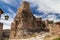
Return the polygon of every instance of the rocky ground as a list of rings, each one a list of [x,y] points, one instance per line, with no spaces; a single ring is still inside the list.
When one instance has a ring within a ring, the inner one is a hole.
[[[58,40],[56,38],[60,38],[60,34],[54,34],[56,35],[51,34],[47,34],[44,39],[45,40]],[[59,40],[60,40],[60,39],[59,39]]]
[[[40,32],[42,33],[38,34],[37,35],[30,38],[24,39],[10,39],[4,38],[4,40],[44,40],[44,39],[47,34],[47,33]]]
[[[34,35],[30,38],[28,38],[22,39],[24,38],[18,39],[10,39],[4,38],[4,40],[52,40],[58,38],[60,35],[53,35],[49,33],[45,32],[47,33],[42,32],[40,33],[36,34],[38,35]]]

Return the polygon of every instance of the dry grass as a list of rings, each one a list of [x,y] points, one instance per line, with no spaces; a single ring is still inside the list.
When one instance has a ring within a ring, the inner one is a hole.
[[[59,36],[60,35],[46,35],[45,38],[45,40],[57,40]],[[59,40],[60,40],[60,39],[59,38]]]

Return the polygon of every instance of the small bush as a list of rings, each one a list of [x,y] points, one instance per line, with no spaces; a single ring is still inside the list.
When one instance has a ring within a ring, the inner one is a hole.
[[[53,39],[56,40],[60,40],[60,36],[59,38]]]
[[[33,33],[32,37],[36,37],[35,33],[34,35]]]
[[[50,35],[46,35],[45,37],[52,37]]]

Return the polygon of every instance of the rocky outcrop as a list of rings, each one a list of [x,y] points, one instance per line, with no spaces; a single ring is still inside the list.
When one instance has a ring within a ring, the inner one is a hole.
[[[33,15],[30,9],[30,4],[28,2],[24,1],[22,4],[22,5],[18,10],[17,14],[14,20],[14,21],[11,26],[11,33],[10,38],[16,38],[20,39],[20,38],[25,36],[23,35],[28,35],[33,33],[36,32],[40,31],[42,27],[42,29],[45,27],[42,26],[43,22],[42,22],[41,18],[36,19]]]

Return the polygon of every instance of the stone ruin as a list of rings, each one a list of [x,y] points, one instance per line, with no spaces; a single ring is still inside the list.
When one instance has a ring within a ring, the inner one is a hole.
[[[56,22],[54,23],[53,21],[45,20],[45,24],[48,29],[49,29],[49,33],[55,35],[60,34],[60,22]]]
[[[26,35],[31,35],[35,33],[38,33],[42,31],[49,31],[49,33],[54,34],[56,34],[60,32],[59,29],[60,31],[60,23],[55,23],[52,21],[47,20],[43,21],[42,22],[42,18],[35,18],[32,13],[30,8],[30,4],[28,2],[24,1],[21,6],[18,10],[16,17],[15,17],[13,22],[11,26],[11,30],[10,39],[13,39],[18,38],[16,39],[24,38],[24,36],[27,37],[25,36],[29,37]]]
[[[21,6],[18,10],[16,17],[14,19],[13,23],[11,25],[11,30],[3,30],[3,23],[0,23],[0,40],[4,39],[2,38],[4,37],[8,37],[11,39],[18,39],[23,38],[27,36],[28,38],[28,36],[33,34],[37,32],[38,33],[42,31],[49,31],[49,33],[54,34],[60,34],[60,22],[58,22],[54,23],[53,21],[49,21],[49,20],[42,21],[42,18],[35,18],[32,13],[30,9],[30,4],[28,2],[24,1]],[[4,35],[4,34],[5,34],[6,35]],[[3,36],[2,37],[2,35],[3,35]],[[11,36],[9,36],[9,35],[10,35]]]
[[[0,40],[2,40],[3,36],[2,37],[3,33],[3,23],[0,23]]]
[[[48,29],[49,27],[50,34],[57,35],[55,34],[60,34],[60,22],[55,22],[57,23],[49,24],[48,25]]]
[[[12,25],[11,25],[11,34],[10,34],[10,38],[14,39],[14,38],[17,38],[19,39],[25,35],[28,35],[34,33],[34,32],[40,32],[41,30],[44,30],[45,26],[44,22],[43,23],[41,18],[35,18],[32,13],[30,9],[30,5],[29,2],[27,2],[25,1],[22,3],[21,7],[18,10],[16,17],[15,17],[14,22],[12,23]],[[42,24],[43,24],[43,25]],[[43,26],[44,25],[44,26]]]

